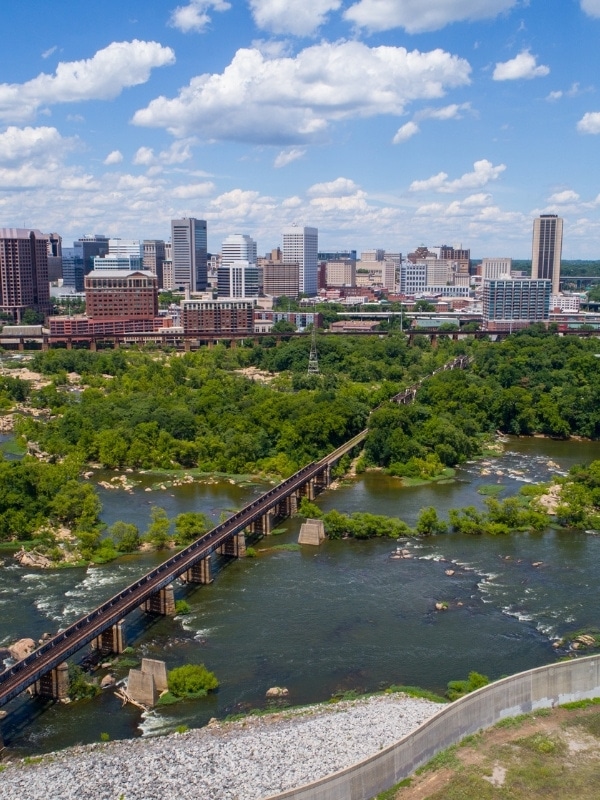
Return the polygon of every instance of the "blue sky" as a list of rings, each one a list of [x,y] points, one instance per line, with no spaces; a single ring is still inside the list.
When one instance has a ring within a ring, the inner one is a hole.
[[[565,218],[563,257],[600,258],[600,0],[194,0],[180,4],[166,0],[54,0],[3,0],[3,46],[0,50],[0,226],[27,226],[61,233],[65,245],[86,232],[131,238],[169,238],[171,217],[194,216],[208,220],[209,249],[215,253],[228,233],[250,233],[262,254],[281,243],[280,229],[291,222],[318,227],[320,248],[384,248],[405,253],[419,245],[461,244],[476,256],[530,258],[532,219],[541,213],[556,213]]]

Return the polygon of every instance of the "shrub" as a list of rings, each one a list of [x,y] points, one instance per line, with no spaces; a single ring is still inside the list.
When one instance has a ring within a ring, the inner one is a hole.
[[[196,696],[200,696],[218,688],[219,683],[214,673],[208,671],[203,664],[196,665],[191,664],[171,669],[168,674],[168,689],[175,697]]]

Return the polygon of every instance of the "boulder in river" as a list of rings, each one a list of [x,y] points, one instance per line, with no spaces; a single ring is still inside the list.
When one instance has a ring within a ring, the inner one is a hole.
[[[36,644],[34,640],[30,638],[24,638],[9,646],[9,651],[12,658],[16,660],[21,660],[30,654],[36,648]]]

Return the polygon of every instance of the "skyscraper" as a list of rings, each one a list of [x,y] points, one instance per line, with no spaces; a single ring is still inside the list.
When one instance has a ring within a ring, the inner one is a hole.
[[[284,228],[282,233],[283,237],[283,262],[288,264],[299,263],[299,293],[309,295],[315,295],[317,291],[318,249],[318,229],[313,227],[300,227],[295,224]]]
[[[218,298],[232,298],[257,297],[259,292],[258,270],[256,262],[257,258],[257,244],[249,235],[234,234],[227,237],[222,244],[220,264],[217,271],[218,279]]]
[[[207,286],[207,221],[191,218],[173,219],[171,224],[172,238],[173,284],[175,289],[182,287],[194,292],[200,292],[205,290]]]
[[[227,237],[222,243],[221,256],[221,266],[228,266],[235,261],[244,260],[256,265],[257,253],[257,246],[255,241],[248,235],[234,234]]]
[[[84,291],[84,278],[93,268],[93,257],[107,255],[109,248],[109,239],[102,235],[94,235],[87,235],[74,242],[73,249],[73,257],[65,259],[63,267],[63,286],[72,288],[79,292]]]
[[[38,230],[15,228],[0,228],[0,311],[13,317],[19,323],[25,310],[30,309],[46,314],[50,307],[48,272],[48,249],[49,237]]]
[[[552,294],[556,295],[559,291],[560,271],[562,247],[563,219],[555,215],[547,214],[535,219],[533,229],[532,264],[532,279],[541,279],[552,280]]]

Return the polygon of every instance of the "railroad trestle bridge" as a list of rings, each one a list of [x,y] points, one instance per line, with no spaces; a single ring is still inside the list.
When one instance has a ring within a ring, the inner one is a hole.
[[[369,433],[366,428],[323,458],[306,466],[259,497],[105,602],[46,641],[29,655],[0,673],[0,708],[31,687],[36,694],[57,699],[65,698],[69,689],[67,659],[89,644],[103,653],[121,653],[125,647],[124,618],[136,609],[158,614],[175,614],[173,581],[180,579],[185,583],[209,584],[213,581],[213,554],[238,558],[246,553],[246,537],[260,537],[270,534],[277,522],[295,514],[302,496],[311,500],[331,484],[331,471],[341,458],[363,443]],[[390,400],[404,404],[412,402],[419,387],[425,378],[394,396]],[[460,356],[432,373],[452,369],[465,369],[469,363],[468,356]]]

